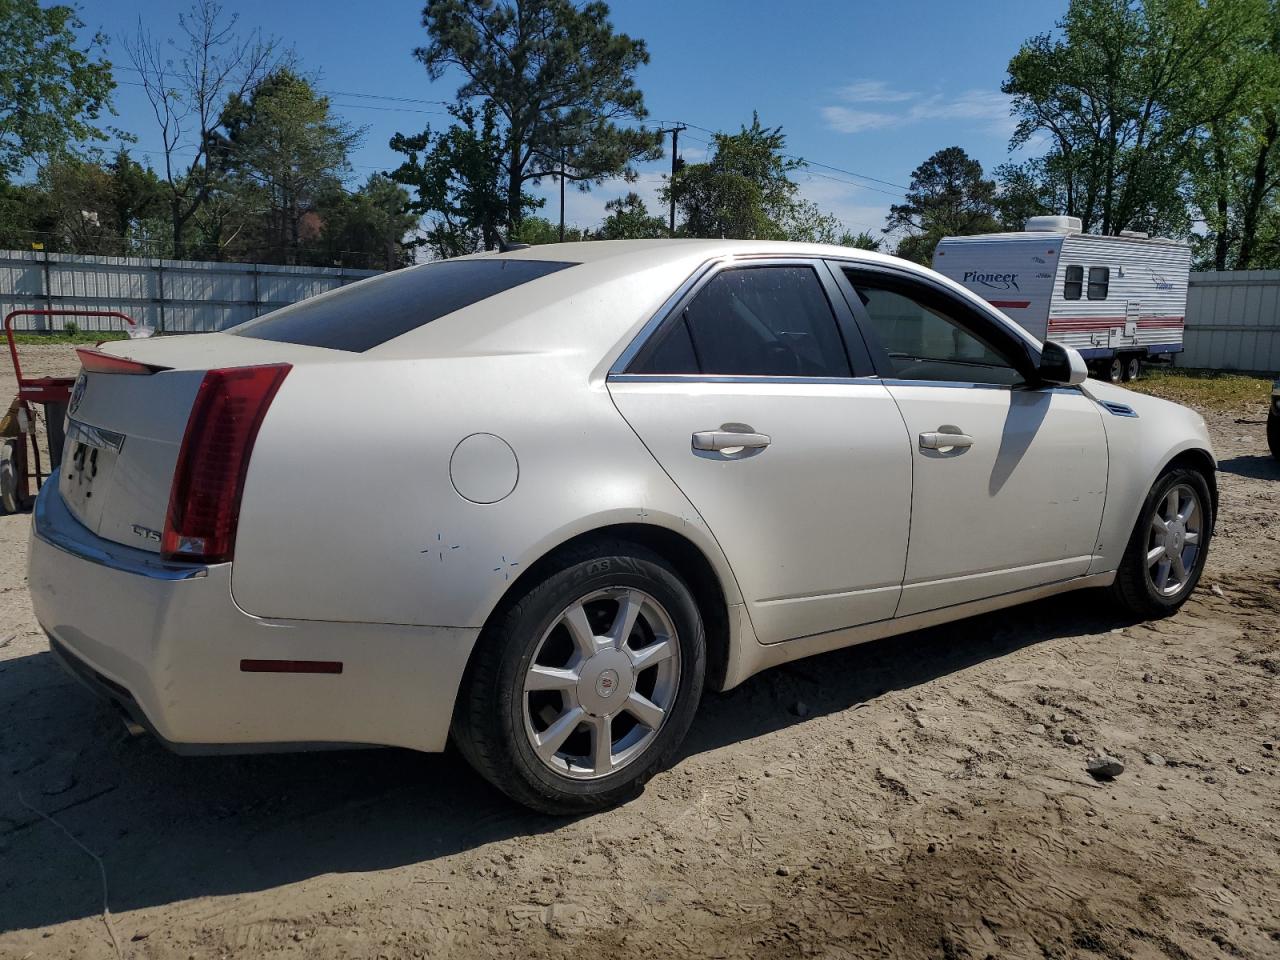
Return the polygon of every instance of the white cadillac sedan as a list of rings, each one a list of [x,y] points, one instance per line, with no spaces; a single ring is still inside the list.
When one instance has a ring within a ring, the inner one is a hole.
[[[838,247],[742,241],[621,241],[550,246],[423,264],[336,290],[217,334],[122,342],[82,353],[62,470],[43,487],[35,511],[29,575],[35,610],[58,658],[126,715],[180,752],[375,743],[438,752],[451,737],[478,771],[517,801],[547,812],[585,811],[627,798],[674,756],[706,687],[725,691],[770,665],[1075,589],[1107,587],[1130,613],[1153,618],[1176,611],[1201,577],[1215,518],[1215,463],[1203,420],[1188,409],[1086,378],[1079,354],[1032,338],[983,301],[932,271],[893,258]]]

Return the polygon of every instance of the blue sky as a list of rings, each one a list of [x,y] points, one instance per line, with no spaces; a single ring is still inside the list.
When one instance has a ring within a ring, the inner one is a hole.
[[[855,229],[879,230],[889,207],[913,168],[935,150],[958,143],[990,169],[1007,157],[1008,106],[999,89],[1009,59],[1027,37],[1050,30],[1066,8],[1066,0],[982,0],[973,4],[912,0],[885,3],[868,0],[734,0],[618,0],[610,4],[615,28],[647,41],[652,61],[637,76],[653,121],[679,121],[692,125],[681,137],[681,153],[690,163],[703,158],[712,130],[737,130],[757,109],[764,124],[784,126],[791,154],[887,183],[879,183],[818,166],[796,174],[805,195]],[[451,99],[459,83],[450,77],[432,84],[411,50],[422,42],[421,3],[408,0],[258,0],[223,0],[224,8],[239,14],[241,27],[258,27],[283,39],[331,97],[338,113],[353,124],[367,127],[364,143],[355,153],[353,180],[395,165],[398,157],[386,147],[391,134],[448,124],[442,107],[379,98]],[[119,67],[115,124],[138,135],[135,153],[157,150],[160,138],[118,39],[143,19],[158,36],[176,31],[176,14],[184,0],[84,0],[81,9],[87,26],[111,36],[110,56]],[[598,224],[606,200],[635,188],[656,207],[654,196],[670,160],[645,165],[636,186],[613,181],[584,194],[569,190],[567,220],[584,225]],[[555,220],[559,214],[554,196],[542,213]]]

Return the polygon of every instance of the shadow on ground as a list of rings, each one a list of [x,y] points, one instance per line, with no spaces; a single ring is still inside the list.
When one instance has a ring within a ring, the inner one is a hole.
[[[564,822],[519,809],[481,781],[453,752],[431,757],[393,749],[237,757],[180,758],[147,739],[128,739],[115,716],[61,672],[48,652],[0,663],[0,774],[7,782],[0,796],[0,930],[27,929],[97,914],[102,905],[97,867],[56,828],[24,809],[17,796],[53,815],[90,848],[102,854],[111,879],[111,910],[118,912],[199,897],[258,891],[329,873],[371,871],[422,863],[502,839],[554,830]],[[1077,594],[809,659],[767,672],[728,694],[707,696],[680,760],[805,721],[793,711],[800,701],[808,718],[839,712],[893,690],[906,689],[1048,639],[1102,632],[1120,624],[1101,595]],[[849,714],[850,735],[857,736],[857,714]]]
[[[1280,479],[1280,461],[1269,455],[1256,456],[1252,455],[1242,455],[1218,461],[1218,471],[1255,479]]]

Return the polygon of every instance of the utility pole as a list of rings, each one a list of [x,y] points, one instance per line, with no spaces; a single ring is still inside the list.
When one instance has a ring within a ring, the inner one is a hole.
[[[688,128],[682,125],[678,125],[666,130],[659,130],[660,133],[670,132],[672,136],[671,161],[671,177],[673,182],[676,175],[684,165],[683,161],[679,159],[678,150],[678,133]],[[670,235],[674,237],[675,225],[675,209],[676,205],[674,191],[670,196],[669,229]]]
[[[560,155],[560,210],[559,233],[559,242],[563,243],[565,238],[565,182],[566,160],[566,150],[564,146],[561,146]]]

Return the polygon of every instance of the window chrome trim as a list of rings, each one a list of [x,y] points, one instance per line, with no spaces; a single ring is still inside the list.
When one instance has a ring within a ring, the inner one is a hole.
[[[831,301],[834,294],[840,293],[838,282],[831,278],[826,264],[827,258],[818,254],[781,254],[765,253],[723,255],[704,262],[676,290],[644,325],[610,367],[605,380],[620,382],[620,377],[639,383],[641,377],[657,378],[648,382],[668,382],[668,376],[680,381],[760,382],[812,383],[821,382],[845,383],[877,376],[873,374],[857,374],[850,346],[845,341],[850,332],[845,329],[841,314],[841,305]],[[675,311],[692,300],[699,290],[717,274],[726,270],[763,266],[807,266],[813,269],[829,306],[851,373],[850,377],[803,377],[697,374],[650,375],[628,373],[627,369],[649,340]],[[856,325],[856,318],[852,318],[855,332],[862,336]],[[836,289],[830,290],[828,280]]]
[[[609,373],[606,382],[617,383],[689,383],[772,384],[794,385],[798,384],[859,385],[883,382],[877,374],[848,377],[824,377],[752,375],[674,374],[651,374]]]
[[[730,261],[731,257],[720,257],[702,263],[693,272],[658,309],[644,325],[614,362],[608,371],[607,379],[625,374],[626,369],[651,337],[668,317],[718,266]]]
[[[205,565],[165,561],[156,554],[101,538],[78,522],[70,512],[62,498],[58,488],[59,473],[56,469],[46,480],[36,501],[33,519],[33,532],[37,539],[52,547],[89,562],[122,572],[164,581],[181,581],[206,577],[209,571]]]

